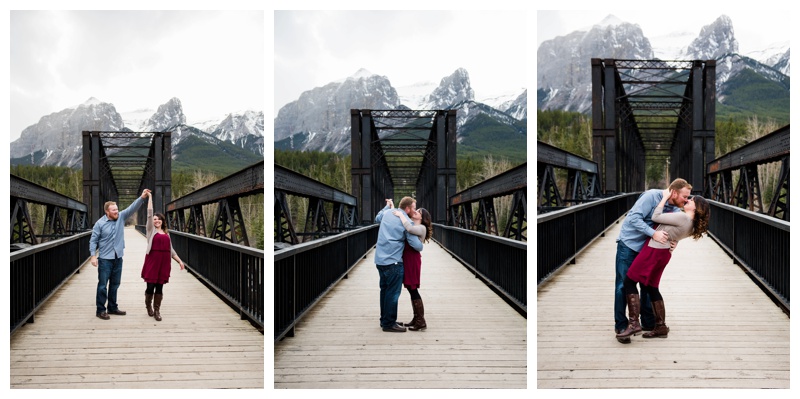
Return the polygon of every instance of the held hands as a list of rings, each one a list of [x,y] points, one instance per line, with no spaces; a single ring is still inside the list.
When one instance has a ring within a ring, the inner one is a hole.
[[[151,190],[147,189],[144,189],[142,194],[141,197],[142,199],[146,199],[149,196],[151,196]]]
[[[385,199],[386,203],[386,205],[390,207],[390,208],[394,208],[393,200],[391,199]]]

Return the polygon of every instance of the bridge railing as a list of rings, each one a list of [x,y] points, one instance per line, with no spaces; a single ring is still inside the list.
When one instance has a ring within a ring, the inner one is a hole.
[[[573,206],[560,210],[537,216],[537,286],[542,284],[564,266],[569,263],[573,263],[578,254],[597,238],[604,235],[605,231],[632,207],[638,197],[641,193],[622,194],[588,203]]]
[[[242,320],[246,319],[258,325],[263,332],[264,324],[264,251],[250,247],[182,232],[170,230],[170,236],[173,247],[178,255],[184,262],[187,269],[239,313]],[[145,235],[145,226],[137,225],[136,230]]]
[[[439,224],[433,224],[433,238],[438,242],[479,278],[524,316],[527,317],[527,243],[490,234]]]
[[[709,234],[750,276],[780,306],[788,313],[790,297],[790,242],[789,237],[790,223],[779,219],[716,201],[709,200],[711,215],[709,222]]]
[[[274,317],[274,338],[276,342],[282,338],[294,336],[294,329],[296,325],[318,301],[342,279],[346,278],[351,269],[377,243],[378,224],[369,226],[321,239],[292,246],[292,247],[274,252],[274,286],[275,290]]]
[[[71,276],[75,274],[89,257],[89,242],[91,235],[91,230],[71,236],[51,241],[14,252],[10,256],[10,329],[12,334],[26,322],[33,322],[35,313]]]

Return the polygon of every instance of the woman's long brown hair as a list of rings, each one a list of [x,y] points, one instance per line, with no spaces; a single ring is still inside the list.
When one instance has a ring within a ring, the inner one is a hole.
[[[692,237],[696,240],[702,237],[702,234],[708,231],[708,222],[710,218],[710,206],[706,199],[700,196],[694,196],[693,198],[696,207],[694,216]]]
[[[166,218],[162,213],[155,213],[154,216],[158,217],[162,222],[162,230],[168,235],[169,235],[167,219]]]
[[[423,239],[426,244],[432,236],[432,219],[430,214],[425,208],[421,208],[417,211],[421,213],[421,221],[422,225],[426,226],[426,237]]]

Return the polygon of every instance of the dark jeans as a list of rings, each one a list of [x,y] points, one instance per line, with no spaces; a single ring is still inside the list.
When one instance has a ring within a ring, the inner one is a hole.
[[[381,311],[380,324],[382,328],[386,328],[394,326],[397,320],[397,315],[398,301],[401,291],[404,274],[403,263],[399,262],[391,265],[376,265],[379,273],[380,279],[379,283],[380,287],[380,307]]]
[[[106,259],[98,258],[98,281],[96,297],[97,314],[101,313],[106,311],[106,301],[108,301],[108,311],[114,312],[118,310],[117,297],[117,291],[120,285],[123,260],[122,258],[110,259]]]
[[[616,256],[616,268],[615,291],[614,308],[615,330],[624,330],[628,325],[628,318],[626,314],[627,302],[625,292],[624,283],[628,270],[638,253],[625,245],[620,241],[618,241]],[[640,295],[641,308],[640,306],[641,323],[643,327],[652,328],[655,324],[655,318],[652,309],[649,296],[646,291]]]

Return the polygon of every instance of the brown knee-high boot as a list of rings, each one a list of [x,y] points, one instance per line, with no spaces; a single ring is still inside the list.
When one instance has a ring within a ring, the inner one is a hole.
[[[152,306],[153,298],[153,294],[150,294],[146,293],[145,296],[145,303],[148,315],[148,316],[153,317],[154,313]]]
[[[412,304],[414,312],[416,319],[416,323],[408,328],[410,329],[408,330],[415,331],[423,330],[427,328],[426,322],[424,318],[424,308],[423,303],[421,298],[419,299],[412,300]]]
[[[154,297],[153,309],[154,307],[154,317],[156,321],[161,321],[162,319],[161,315],[160,314],[160,308],[163,297],[163,294],[154,294],[153,299]]]
[[[669,331],[669,327],[665,323],[665,309],[663,300],[656,301],[652,301],[652,305],[655,316],[656,322],[655,328],[650,332],[643,334],[643,338],[653,338],[657,337],[662,338],[667,338]]]
[[[414,305],[414,299],[411,299],[412,304],[413,316],[412,320],[410,322],[406,323],[402,323],[399,325],[406,327],[410,327],[416,324],[417,322],[419,317],[417,308]]]
[[[618,338],[630,337],[632,335],[637,335],[643,331],[639,321],[640,305],[640,298],[639,294],[629,294],[626,296],[627,302],[629,318],[628,328],[615,336]]]

